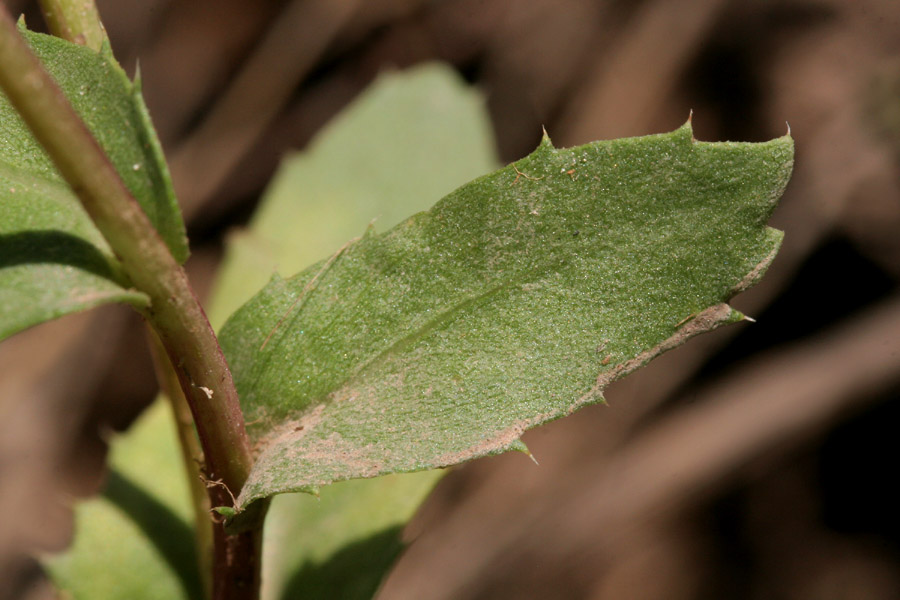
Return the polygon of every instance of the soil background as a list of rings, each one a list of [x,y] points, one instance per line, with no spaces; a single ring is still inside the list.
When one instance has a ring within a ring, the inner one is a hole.
[[[166,150],[193,244],[189,272],[202,294],[214,273],[226,231],[245,222],[283,154],[302,147],[380,72],[435,60],[448,62],[486,94],[502,161],[513,161],[534,149],[545,126],[557,145],[669,131],[683,124],[691,110],[697,139],[759,141],[784,135],[789,121],[797,156],[794,177],[771,224],[787,232],[783,248],[762,284],[732,302],[758,322],[732,326],[694,340],[608,389],[609,406],[594,406],[525,436],[540,466],[515,453],[463,465],[448,475],[405,533],[413,542],[380,592],[383,599],[509,598],[812,600],[900,599],[900,493],[896,484],[900,441],[900,106],[900,4],[891,0],[682,0],[256,0],[100,0],[99,4],[115,53],[131,73],[139,61],[146,98]],[[72,535],[71,503],[100,489],[108,431],[125,429],[157,392],[139,318],[114,306],[51,322],[16,336],[0,345],[0,598],[53,598],[32,553],[64,548]],[[12,13],[23,12],[32,28],[44,27],[35,2],[3,0]]]

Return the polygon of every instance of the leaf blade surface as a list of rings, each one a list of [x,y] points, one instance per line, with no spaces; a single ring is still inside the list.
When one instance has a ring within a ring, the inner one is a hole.
[[[773,258],[782,236],[764,224],[790,176],[793,143],[786,137],[762,144],[696,143],[688,125],[669,134],[596,143],[570,149],[555,149],[547,138],[531,156],[459,188],[428,212],[417,215],[382,235],[370,231],[332,256],[288,280],[276,278],[226,323],[221,338],[261,455],[239,500],[242,505],[276,493],[306,489],[344,479],[439,467],[518,447],[522,431],[599,400],[602,386],[691,335],[742,317],[723,303],[756,280]]]

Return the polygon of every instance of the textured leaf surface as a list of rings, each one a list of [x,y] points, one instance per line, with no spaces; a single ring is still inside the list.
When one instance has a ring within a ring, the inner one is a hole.
[[[221,336],[260,455],[239,503],[282,492],[309,489],[338,480],[444,466],[522,446],[519,437],[527,429],[601,399],[602,387],[694,334],[742,318],[724,302],[757,280],[775,255],[782,235],[764,224],[787,182],[792,164],[792,141],[787,137],[760,144],[695,142],[688,124],[673,133],[555,149],[546,138],[532,156],[457,189],[428,212],[419,214],[384,234],[368,233],[290,280],[276,278],[227,322]]]
[[[0,338],[29,326],[68,313],[113,301],[146,302],[144,296],[126,288],[111,252],[50,161],[6,99],[0,93]],[[23,31],[31,45],[108,154],[126,184],[147,213],[178,260],[187,258],[187,244],[181,219],[162,154],[137,85],[131,83],[106,49],[101,54],[54,37]]]

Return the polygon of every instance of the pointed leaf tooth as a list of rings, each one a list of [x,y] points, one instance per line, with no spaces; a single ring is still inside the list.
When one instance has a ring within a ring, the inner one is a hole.
[[[537,465],[539,464],[537,460],[530,450],[520,437],[510,444],[506,449],[508,451],[514,451],[523,453],[526,455]]]
[[[731,311],[727,320],[727,323],[736,323],[741,322],[747,320],[753,320],[747,318],[743,313],[737,310],[730,306]]]

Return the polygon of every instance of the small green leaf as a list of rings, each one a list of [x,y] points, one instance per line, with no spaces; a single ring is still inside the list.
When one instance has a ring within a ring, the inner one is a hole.
[[[242,506],[263,497],[346,479],[440,467],[519,447],[518,438],[527,429],[600,400],[603,387],[693,335],[742,318],[724,302],[756,281],[774,257],[782,235],[764,225],[790,176],[794,143],[787,137],[760,144],[695,142],[688,124],[671,134],[594,143],[571,149],[555,149],[547,138],[531,156],[455,191],[431,209],[380,235],[369,231],[328,258],[288,280],[276,277],[227,322],[221,336],[260,455],[238,502]]]
[[[0,94],[0,338],[42,321],[109,302],[147,303],[144,295],[129,289],[111,252],[51,162],[4,95]],[[21,30],[32,47],[105,150],[125,182],[179,261],[184,261],[188,253],[184,228],[164,160],[137,84],[131,83],[108,51],[99,53],[54,37]]]
[[[141,93],[139,79],[132,83],[107,48],[99,53],[56,37],[20,29],[33,50],[53,77],[107,154],[128,188],[140,204],[178,261],[185,262],[188,250],[184,227],[163,154]],[[54,166],[5,98],[0,93],[0,161],[23,175],[39,180],[62,181]]]

